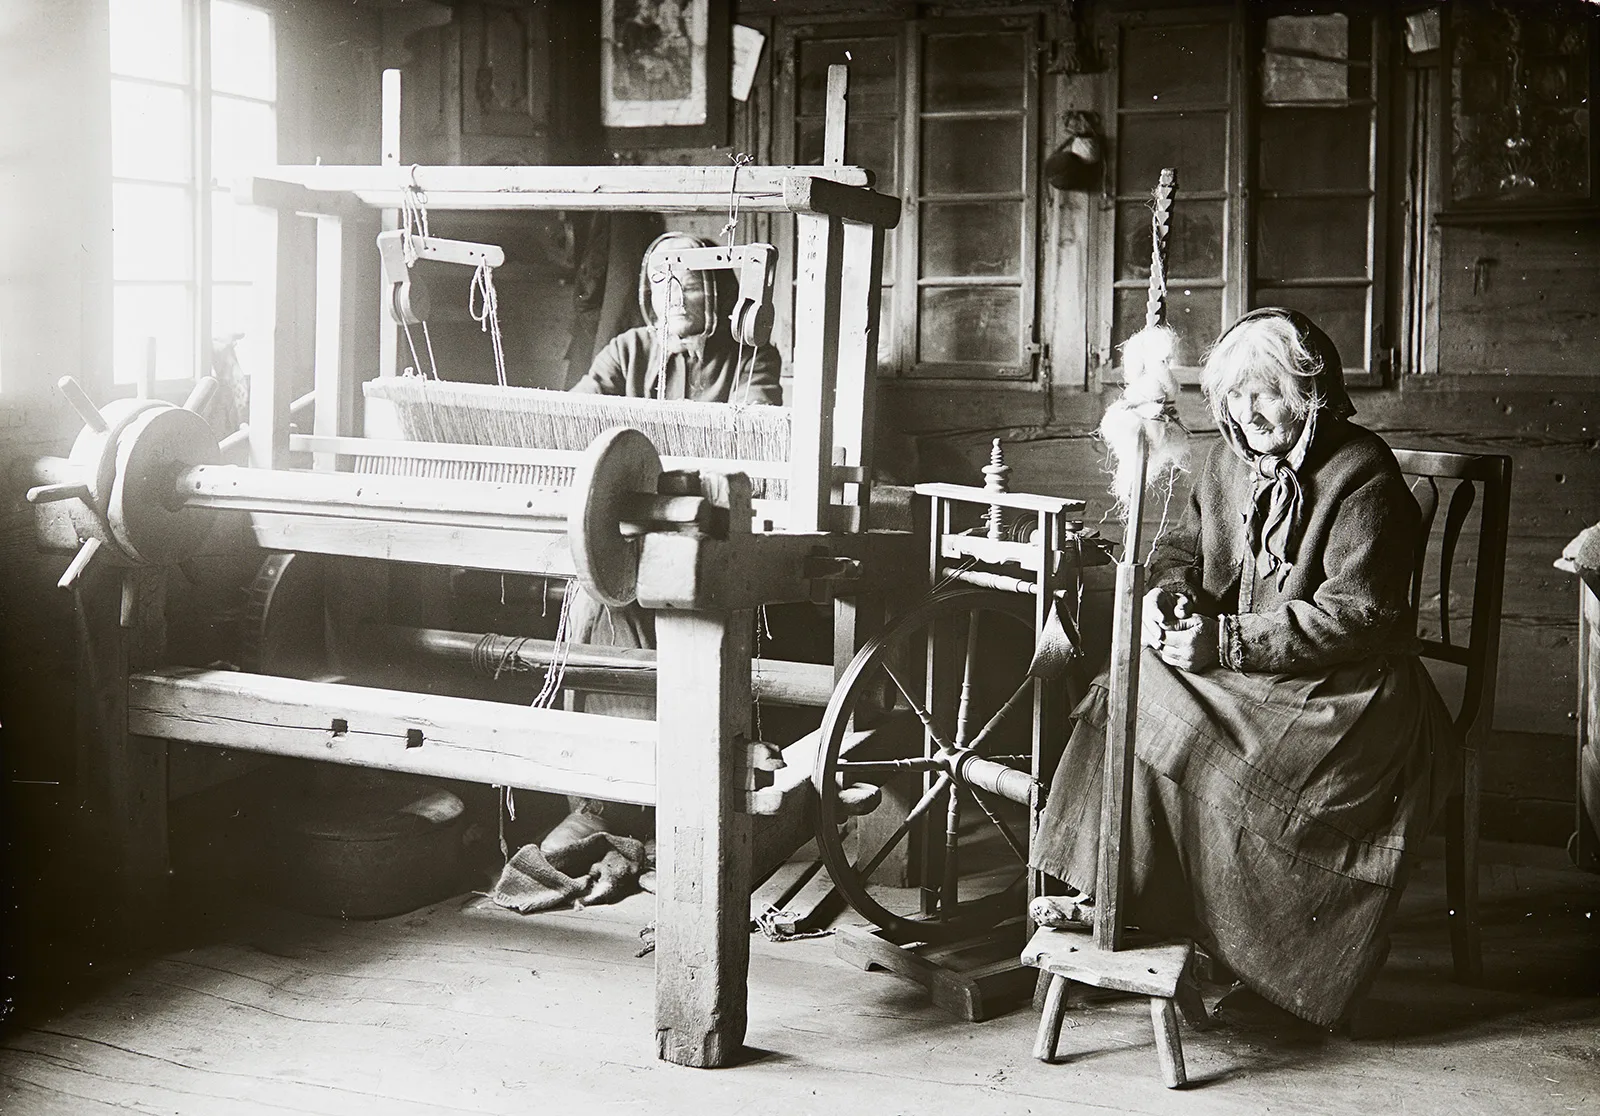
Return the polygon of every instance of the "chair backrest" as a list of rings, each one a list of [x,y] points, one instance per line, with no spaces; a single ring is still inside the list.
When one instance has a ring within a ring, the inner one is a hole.
[[[1462,700],[1454,721],[1469,745],[1475,744],[1489,731],[1494,701],[1509,514],[1512,461],[1510,456],[1394,449],[1401,471],[1409,478],[1422,513],[1422,529],[1413,568],[1411,603],[1421,625],[1423,594],[1430,556],[1437,540],[1439,638],[1423,637],[1421,655],[1465,667]],[[1475,578],[1469,617],[1453,616],[1451,585],[1457,549],[1475,502],[1479,508]],[[1443,491],[1449,492],[1442,530],[1436,534],[1433,527]],[[1464,643],[1459,640],[1462,619],[1469,620],[1469,635]]]

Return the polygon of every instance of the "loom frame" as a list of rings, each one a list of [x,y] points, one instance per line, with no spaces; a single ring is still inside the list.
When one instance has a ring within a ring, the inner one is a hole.
[[[166,666],[167,567],[146,564],[102,539],[80,459],[41,459],[33,477],[44,488],[82,487],[82,508],[58,494],[35,509],[40,542],[51,549],[83,549],[75,571],[91,753],[104,791],[118,925],[131,941],[149,934],[163,919],[167,878],[167,744],[178,742],[657,804],[659,843],[655,1030],[659,1057],[690,1066],[729,1065],[742,1051],[746,1017],[752,820],[760,778],[750,725],[752,609],[771,602],[834,601],[835,677],[881,618],[881,598],[919,567],[920,543],[912,532],[869,531],[874,384],[883,234],[899,220],[900,200],[870,191],[867,172],[834,162],[821,167],[401,167],[397,71],[384,77],[383,162],[373,167],[283,166],[263,170],[239,188],[241,200],[279,209],[280,291],[295,259],[312,261],[317,291],[311,434],[295,432],[288,368],[261,369],[253,378],[247,427],[221,446],[247,448],[249,464],[235,474],[256,500],[279,490],[272,508],[230,502],[222,483],[211,484],[204,506],[217,520],[205,553],[247,546],[367,559],[565,576],[573,571],[563,531],[530,525],[514,510],[452,515],[435,506],[427,522],[339,512],[357,494],[308,491],[295,455],[311,454],[311,474],[337,472],[340,455],[363,452],[354,427],[358,356],[349,327],[354,299],[344,272],[347,233],[372,209],[388,230],[407,182],[427,190],[431,210],[625,209],[725,213],[732,193],[744,212],[795,213],[798,230],[797,321],[793,374],[791,469],[782,530],[753,532],[749,479],[731,463],[699,472],[706,496],[728,514],[726,538],[647,533],[640,552],[639,600],[658,614],[658,717],[653,722],[239,672]],[[842,67],[829,83],[828,132],[843,141],[844,78]],[[396,326],[380,329],[379,371],[397,370]],[[372,591],[346,579],[346,610],[371,603]],[[119,579],[81,577],[97,556]],[[517,488],[454,480],[464,494]],[[550,490],[522,486],[545,516]],[[178,460],[174,484],[207,466]],[[369,306],[380,307],[389,287],[380,276]],[[293,329],[281,297],[278,330]]]

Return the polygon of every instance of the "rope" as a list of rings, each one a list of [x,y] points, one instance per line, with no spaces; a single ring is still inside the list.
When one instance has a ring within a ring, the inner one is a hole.
[[[575,580],[569,580],[563,601],[554,638],[552,657],[542,687],[531,703],[532,708],[550,708],[560,693],[570,652],[571,638],[569,623],[572,603],[577,591]]]
[[[740,215],[740,201],[737,191],[738,172],[741,167],[753,164],[753,158],[747,153],[740,152],[729,156],[732,166],[729,197],[728,219],[721,231],[728,248],[735,245]],[[730,387],[730,403],[733,399],[736,388],[739,402],[748,402],[748,392],[752,381],[757,348],[748,345],[751,351],[749,364],[741,371],[747,346],[742,332],[738,335],[733,383]],[[742,375],[743,385],[739,386]]]
[[[480,262],[474,272],[469,291],[469,311],[474,321],[479,323],[481,331],[488,333],[491,339],[497,382],[502,388],[507,386],[506,368],[498,312],[498,300],[493,281],[493,269],[485,262]]]
[[[734,237],[738,227],[740,205],[737,190],[737,180],[739,169],[754,162],[753,157],[746,153],[740,152],[729,156],[732,166],[732,173],[730,181],[728,220],[721,231],[726,241],[726,246],[733,247]]]

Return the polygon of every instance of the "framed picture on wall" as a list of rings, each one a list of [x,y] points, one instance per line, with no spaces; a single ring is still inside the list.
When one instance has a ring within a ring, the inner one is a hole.
[[[611,149],[670,146],[708,146],[726,143],[729,90],[730,20],[728,0],[601,0],[601,114]]]
[[[1575,0],[1556,0],[1536,6],[1509,3],[1504,0],[1477,0],[1448,6],[1446,69],[1449,114],[1445,150],[1447,191],[1445,216],[1524,214],[1531,217],[1592,210],[1596,203],[1597,148],[1589,109],[1600,45],[1595,6]]]

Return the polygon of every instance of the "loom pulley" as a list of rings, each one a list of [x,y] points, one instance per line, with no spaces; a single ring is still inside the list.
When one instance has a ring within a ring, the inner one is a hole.
[[[431,305],[427,285],[413,274],[411,260],[422,259],[463,265],[476,269],[481,267],[494,268],[502,266],[505,260],[503,249],[498,245],[414,234],[404,230],[390,230],[377,234],[377,245],[388,292],[387,310],[396,324],[409,325],[420,324],[427,319]]]

